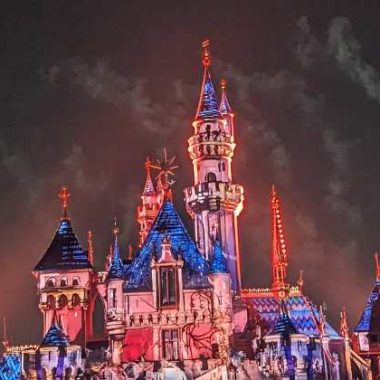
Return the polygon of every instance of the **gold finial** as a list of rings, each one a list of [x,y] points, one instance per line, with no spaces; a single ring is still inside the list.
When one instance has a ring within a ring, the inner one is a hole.
[[[88,259],[91,265],[93,265],[94,260],[94,256],[93,239],[93,234],[91,230],[89,230],[88,233],[87,237],[88,249]]]
[[[63,214],[62,219],[68,218],[67,212],[68,200],[71,195],[69,192],[67,187],[65,186],[63,186],[60,191],[58,195],[62,202]]]
[[[158,170],[158,174],[156,178],[161,185],[165,192],[165,194],[171,198],[171,187],[174,183],[174,181],[168,177],[170,176],[174,176],[174,170],[180,166],[174,164],[176,157],[175,155],[168,159],[168,155],[167,150],[164,146],[163,151],[163,157],[161,161],[157,159],[156,164],[151,164],[150,167],[154,169]]]
[[[131,261],[132,261],[133,257],[133,247],[130,243],[128,246],[128,260]]]
[[[211,64],[211,56],[209,48],[210,44],[210,40],[208,39],[207,39],[202,42],[203,53],[202,58],[202,62],[204,67],[209,67]]]
[[[349,337],[349,328],[347,320],[346,310],[344,306],[340,314],[340,329],[342,336],[346,338]]]
[[[297,281],[297,284],[300,289],[301,291],[304,285],[304,280],[303,275],[304,273],[302,269],[301,268],[299,275],[299,277]]]
[[[147,156],[145,162],[145,167],[147,171],[150,169],[151,165],[152,164],[150,159],[149,156]]]
[[[115,238],[117,238],[117,237],[119,233],[119,229],[117,225],[117,219],[115,216],[114,220],[113,233]]]
[[[221,88],[223,91],[226,90],[227,83],[225,79],[222,79],[220,83]]]

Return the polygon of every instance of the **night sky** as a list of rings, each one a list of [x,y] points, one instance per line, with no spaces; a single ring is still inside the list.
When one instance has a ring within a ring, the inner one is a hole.
[[[239,220],[244,286],[261,287],[270,285],[270,187],[275,182],[280,195],[289,255],[290,281],[296,281],[300,269],[304,270],[306,292],[317,303],[326,302],[329,319],[336,323],[340,309],[346,305],[351,324],[356,324],[375,277],[373,252],[380,248],[379,222],[380,156],[380,55],[379,51],[380,7],[371,1],[303,1],[69,1],[16,1],[1,5],[0,62],[0,316],[6,315],[13,343],[40,342],[42,323],[37,305],[36,288],[31,271],[49,245],[60,218],[61,209],[57,194],[61,185],[68,185],[72,195],[69,210],[76,232],[85,247],[88,228],[94,231],[97,266],[102,267],[112,236],[112,222],[115,215],[119,220],[122,250],[126,256],[128,243],[137,246],[135,211],[144,180],[144,162],[146,155],[157,156],[164,145],[176,156],[179,166],[174,190],[176,206],[192,231],[190,220],[185,214],[182,189],[192,183],[192,172],[187,150],[187,139],[192,133],[191,123],[195,113],[201,81],[200,44],[204,37],[210,38],[213,58],[212,73],[216,86],[223,77],[227,80],[230,102],[236,114],[237,147],[234,162],[234,177],[246,190],[245,208]]]

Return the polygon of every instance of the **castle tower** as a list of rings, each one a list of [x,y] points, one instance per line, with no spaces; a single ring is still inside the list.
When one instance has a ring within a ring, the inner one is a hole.
[[[37,280],[39,300],[39,307],[43,315],[43,332],[45,336],[52,325],[55,313],[60,321],[63,329],[72,342],[83,345],[92,334],[92,313],[95,296],[94,281],[94,272],[88,256],[88,252],[84,251],[80,245],[72,227],[70,218],[67,211],[68,199],[70,195],[67,188],[63,187],[59,195],[62,201],[63,213],[58,228],[50,245],[46,252],[34,269],[33,273]]]
[[[146,175],[146,180],[143,192],[141,196],[141,203],[137,209],[137,220],[140,226],[139,235],[139,247],[141,247],[159,211],[162,202],[162,198],[160,195],[161,192],[157,192],[151,177],[151,162],[148,157],[145,163]]]
[[[112,362],[115,365],[120,365],[122,360],[122,347],[125,334],[125,325],[123,319],[123,308],[124,310],[123,297],[124,267],[120,254],[118,239],[119,230],[115,220],[113,229],[114,241],[112,248],[112,254],[110,266],[106,281],[106,300],[105,327],[109,337]]]
[[[209,49],[209,41],[204,41],[203,46],[203,57],[202,61],[204,69],[202,84],[199,102],[193,125],[193,134],[188,141],[188,149],[193,165],[194,185],[185,189],[185,195],[186,209],[194,221],[195,237],[199,250],[208,260],[212,260],[213,250],[213,242],[216,236],[220,237],[221,245],[226,257],[227,269],[231,275],[233,291],[238,294],[240,287],[240,260],[238,240],[238,229],[237,218],[243,208],[244,191],[242,186],[235,184],[232,177],[232,162],[235,146],[233,115],[227,96],[225,82],[222,82],[222,97],[220,106],[218,106],[215,90],[210,73],[211,57]]]
[[[283,230],[280,207],[280,201],[274,185],[272,187],[271,203],[272,221],[272,289],[274,293],[281,298],[283,298],[288,294],[289,286],[286,281],[287,271],[287,253]]]

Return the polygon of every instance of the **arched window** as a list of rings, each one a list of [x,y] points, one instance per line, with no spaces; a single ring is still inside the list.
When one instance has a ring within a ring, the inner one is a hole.
[[[216,182],[216,177],[215,173],[211,172],[210,172],[206,174],[206,182]]]
[[[72,286],[78,286],[79,284],[79,278],[78,277],[74,277],[73,280],[72,284],[74,285]]]
[[[61,308],[65,307],[68,303],[68,300],[66,296],[65,295],[61,295],[58,300],[58,307]]]
[[[62,277],[60,282],[60,286],[66,286],[68,285],[68,281],[67,277]]]
[[[72,305],[75,306],[79,305],[80,301],[80,298],[78,294],[73,294],[72,297]]]
[[[50,279],[49,277],[45,284],[45,287],[55,287],[56,285],[56,279],[54,277],[50,277]]]
[[[51,309],[55,309],[56,307],[56,300],[54,296],[53,295],[49,295],[47,298],[47,304],[50,310]]]

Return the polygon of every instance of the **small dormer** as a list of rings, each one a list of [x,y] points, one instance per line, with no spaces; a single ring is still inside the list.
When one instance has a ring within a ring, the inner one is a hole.
[[[183,260],[179,257],[176,259],[173,254],[170,239],[169,237],[164,237],[161,246],[161,254],[158,260],[152,260],[152,277],[156,279],[154,282],[154,286],[155,297],[157,301],[157,306],[160,308],[178,308],[180,301],[183,287],[182,284],[182,274]]]

